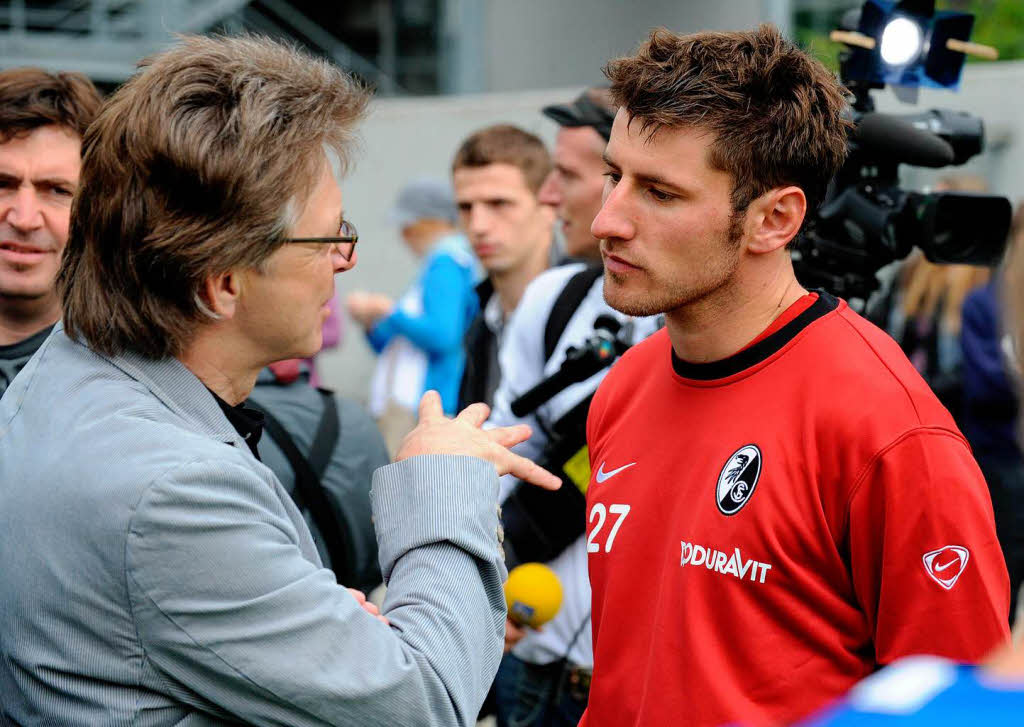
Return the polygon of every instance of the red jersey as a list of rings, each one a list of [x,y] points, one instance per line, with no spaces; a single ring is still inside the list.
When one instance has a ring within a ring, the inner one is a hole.
[[[676,358],[665,330],[628,351],[601,384],[590,409],[588,429],[592,476],[587,495],[589,568],[593,592],[594,673],[584,726],[783,724],[819,708],[880,666],[907,654],[929,653],[972,662],[1008,638],[1009,581],[996,535],[988,489],[962,434],[894,341],[833,297],[824,294],[796,303],[786,324],[725,361],[695,365]]]

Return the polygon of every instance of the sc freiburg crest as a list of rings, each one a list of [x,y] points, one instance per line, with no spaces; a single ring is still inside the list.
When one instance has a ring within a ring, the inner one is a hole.
[[[754,491],[761,473],[762,457],[759,448],[753,443],[739,449],[728,459],[719,476],[716,491],[716,500],[719,511],[723,514],[729,516],[736,514],[748,502]]]

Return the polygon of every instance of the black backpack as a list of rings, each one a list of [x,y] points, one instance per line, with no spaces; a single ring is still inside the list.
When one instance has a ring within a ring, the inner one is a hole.
[[[586,439],[585,426],[592,395],[579,402],[548,430],[548,444],[537,462],[563,479],[563,487],[553,492],[519,482],[504,503],[502,510],[506,562],[509,568],[524,562],[545,562],[553,559],[585,531],[585,497],[581,489],[579,465],[584,459]],[[544,334],[544,348],[545,362],[550,359],[558,342],[569,322],[597,279],[603,274],[603,267],[598,264],[588,266],[571,277],[556,299],[546,324]]]
[[[323,411],[308,456],[303,455],[286,429],[267,409],[250,400],[246,404],[263,413],[265,428],[286,457],[295,475],[295,490],[293,498],[298,506],[307,510],[316,524],[327,550],[332,569],[339,584],[349,584],[356,569],[348,528],[342,526],[321,482],[341,434],[336,402],[333,392],[322,388],[317,388],[323,403]]]

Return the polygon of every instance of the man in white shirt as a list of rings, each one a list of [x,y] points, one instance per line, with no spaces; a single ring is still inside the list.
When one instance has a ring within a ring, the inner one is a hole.
[[[470,324],[465,341],[467,359],[459,393],[459,408],[481,401],[491,405],[499,379],[497,352],[505,325],[530,281],[549,266],[553,235],[553,208],[539,200],[538,193],[551,168],[550,156],[539,138],[512,125],[498,123],[471,134],[457,150],[452,165],[452,176],[460,224],[488,277],[477,288],[481,310]]]

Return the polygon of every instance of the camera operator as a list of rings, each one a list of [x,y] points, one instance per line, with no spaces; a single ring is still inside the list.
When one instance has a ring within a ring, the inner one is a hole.
[[[634,55],[611,61],[605,69],[619,107],[605,155],[608,175],[603,205],[592,226],[605,260],[605,298],[615,309],[635,315],[666,314],[666,328],[630,349],[602,382],[590,408],[587,431],[593,479],[587,491],[589,569],[593,594],[594,677],[584,727],[660,724],[786,724],[840,695],[866,675],[906,654],[927,653],[973,662],[1007,639],[1008,584],[986,486],[964,437],[894,341],[830,294],[802,289],[787,249],[847,155],[846,101],[839,83],[825,68],[766,25],[752,31],[686,35],[656,29]]]
[[[606,88],[589,88],[570,103],[545,108],[542,112],[560,124],[554,150],[553,168],[539,191],[540,201],[554,207],[563,230],[567,255],[581,261],[544,271],[529,285],[509,323],[500,353],[501,382],[496,392],[492,424],[530,423],[534,434],[515,451],[543,463],[554,431],[569,425],[563,418],[575,419],[576,439],[570,448],[575,452],[584,446],[585,407],[606,369],[564,389],[522,419],[512,414],[510,403],[564,365],[568,347],[582,345],[593,335],[595,318],[611,314],[625,325],[633,319],[611,310],[603,300],[603,282],[598,243],[589,228],[600,206],[604,180],[602,155],[615,113]],[[545,534],[559,544],[544,554],[562,584],[563,600],[559,613],[539,631],[508,624],[508,642],[516,642],[499,667],[495,688],[498,725],[575,725],[585,709],[593,660],[590,635],[590,597],[584,537],[585,500],[572,481],[564,483],[561,498],[542,498],[523,506],[544,510],[545,518],[558,523],[557,531]],[[536,532],[523,533],[506,518],[506,554],[514,559],[522,543],[514,542],[520,536],[533,540]],[[654,318],[631,322],[632,342],[656,330]],[[514,496],[505,502],[506,513],[512,515],[523,501]],[[504,487],[523,487],[505,481]]]
[[[392,464],[375,471],[371,498],[383,574],[389,586],[381,615],[324,569],[304,518],[257,453],[263,420],[244,404],[260,372],[271,362],[308,356],[318,350],[336,275],[355,266],[357,233],[345,216],[340,183],[355,126],[363,115],[369,94],[338,68],[263,37],[190,37],[152,58],[106,102],[84,136],[80,185],[57,283],[63,318],[0,401],[0,723],[105,724],[471,725],[500,659],[504,613],[497,477],[508,472],[551,487],[557,479],[505,449],[528,436],[527,427],[481,431],[488,409],[478,404],[447,420],[435,391],[423,396],[419,422]]]

